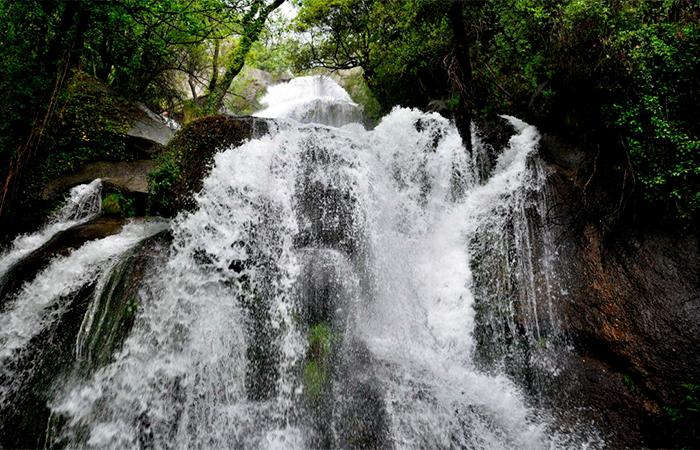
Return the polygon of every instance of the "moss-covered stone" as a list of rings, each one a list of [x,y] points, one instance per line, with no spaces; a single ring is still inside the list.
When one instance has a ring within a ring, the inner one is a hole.
[[[201,190],[203,179],[209,174],[214,155],[232,146],[239,146],[247,140],[265,135],[268,131],[268,122],[264,119],[249,117],[230,117],[219,115],[196,120],[184,126],[157,157],[154,170],[149,176],[149,187],[152,211],[165,216],[172,216],[182,209],[190,209],[194,206],[193,195]]]
[[[321,397],[327,386],[330,380],[330,372],[334,363],[333,350],[334,345],[339,341],[339,337],[338,333],[334,332],[330,326],[325,323],[321,323],[310,328],[308,338],[307,363],[304,369],[303,378],[304,387],[306,395],[309,400],[316,401]]]
[[[124,197],[118,194],[109,194],[102,202],[102,209],[103,213],[108,214],[121,215],[124,211]]]

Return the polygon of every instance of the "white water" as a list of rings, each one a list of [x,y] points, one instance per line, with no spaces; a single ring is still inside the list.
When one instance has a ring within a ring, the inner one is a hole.
[[[314,123],[335,126],[340,126],[355,122],[361,122],[361,114],[358,105],[353,102],[347,92],[343,89],[329,77],[315,76],[308,76],[293,79],[286,84],[281,84],[270,87],[266,95],[261,99],[261,103],[267,107],[254,115],[259,117],[292,119],[304,123]]]
[[[540,138],[535,128],[509,118],[518,133],[502,153],[490,178],[482,181],[479,168],[465,152],[454,125],[438,115],[397,108],[369,133],[356,123],[337,128],[315,125],[289,125],[268,136],[218,154],[193,212],[181,214],[172,222],[173,253],[165,268],[140,292],[139,313],[134,328],[113,362],[97,370],[91,379],[65,384],[51,406],[54,414],[67,417],[62,439],[72,448],[211,448],[310,449],[320,447],[314,409],[305,406],[307,394],[299,373],[306,356],[305,287],[329,283],[330,297],[343,304],[333,309],[349,353],[367,354],[365,362],[355,355],[337,362],[346,365],[347,375],[333,380],[334,412],[322,421],[331,431],[331,448],[345,448],[341,431],[350,418],[343,416],[346,386],[372,386],[379,394],[387,426],[383,447],[400,449],[449,448],[492,449],[586,448],[589,444],[556,429],[546,412],[533,409],[517,386],[504,375],[482,374],[473,362],[475,323],[471,241],[481,233],[499,234],[508,220],[524,221],[527,193],[542,190],[542,181],[528,164]],[[251,328],[244,300],[257,296],[268,308],[262,322],[270,331],[266,339],[277,359],[273,389],[259,400],[247,394],[246,379],[256,321]],[[269,97],[288,100],[261,113],[298,120],[300,108],[295,99],[313,98],[306,88],[316,82],[308,79],[272,90]],[[347,103],[346,95],[334,87],[323,92],[326,103]],[[23,323],[38,317],[32,309],[20,316]],[[90,263],[77,268],[92,274]]]
[[[41,230],[35,233],[27,235],[22,235],[16,238],[6,252],[0,256],[0,277],[2,277],[12,265],[47,242],[58,233],[71,227],[88,221],[100,214],[102,184],[99,178],[88,184],[79,185],[72,188],[62,207],[52,215],[47,225]]]
[[[143,239],[167,228],[167,223],[158,220],[136,221],[126,225],[121,233],[88,243],[66,256],[55,257],[46,268],[23,286],[0,317],[0,375],[7,380],[13,378],[11,365],[7,362],[34,337],[63,315],[70,303],[70,296],[86,285],[101,278],[105,278],[120,256]],[[12,385],[2,384],[0,388],[0,405],[4,405],[5,397]]]

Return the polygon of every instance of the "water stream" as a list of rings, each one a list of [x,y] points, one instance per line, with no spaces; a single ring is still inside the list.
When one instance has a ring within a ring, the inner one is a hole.
[[[169,224],[172,240],[168,257],[152,276],[144,277],[133,301],[139,305],[128,335],[112,356],[86,371],[61,378],[52,388],[45,446],[74,448],[283,449],[350,448],[403,449],[551,449],[603,447],[594,430],[561,425],[533,400],[506,366],[508,347],[485,351],[504,340],[492,331],[503,323],[503,333],[513,333],[515,316],[525,317],[525,338],[540,343],[556,329],[556,321],[546,313],[553,289],[546,272],[549,254],[540,248],[546,236],[534,229],[532,218],[545,216],[545,175],[535,156],[539,135],[536,129],[514,118],[508,118],[516,133],[488,171],[482,165],[491,150],[473,133],[474,154],[468,155],[452,122],[438,115],[397,107],[371,132],[358,123],[362,115],[343,90],[330,80],[308,77],[272,89],[263,102],[270,106],[257,115],[278,119],[269,135],[220,152],[191,213],[182,213]],[[10,358],[60,312],[47,306],[59,296],[46,286],[59,284],[67,291],[82,283],[95,282],[100,293],[120,260],[117,256],[154,233],[140,230],[136,239],[127,228],[121,234],[88,244],[54,263],[24,288],[21,299],[0,317],[0,357]],[[96,333],[89,332],[100,316],[99,295],[93,295],[74,347],[78,359],[88,360]],[[518,361],[552,370],[544,349]]]

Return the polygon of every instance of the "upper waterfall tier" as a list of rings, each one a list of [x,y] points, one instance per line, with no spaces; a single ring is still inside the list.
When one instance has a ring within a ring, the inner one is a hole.
[[[265,109],[254,114],[259,117],[278,118],[288,118],[304,123],[316,123],[339,127],[351,123],[361,122],[362,118],[360,108],[351,99],[347,92],[334,81],[328,77],[322,76],[309,76],[292,79],[289,83],[280,84],[271,87],[262,99]]]

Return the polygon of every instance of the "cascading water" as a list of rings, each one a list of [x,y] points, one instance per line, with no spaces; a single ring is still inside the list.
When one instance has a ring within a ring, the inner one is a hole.
[[[62,207],[54,213],[45,227],[39,232],[18,237],[4,254],[0,256],[0,279],[12,265],[47,242],[58,233],[78,224],[83,223],[97,216],[101,209],[101,201],[102,184],[99,178],[90,183],[72,188]]]
[[[336,127],[355,122],[361,122],[362,116],[358,105],[353,102],[347,92],[331,79],[323,76],[293,78],[288,84],[282,84],[270,87],[267,94],[261,99],[261,104],[268,105],[265,109],[255,114],[260,117],[275,118],[288,118],[304,123],[324,124]]]
[[[513,315],[488,313],[489,305],[508,310],[497,297],[522,291],[520,304],[532,308],[532,339],[542,339],[548,326],[539,322],[538,286],[548,289],[547,280],[528,279],[528,258],[547,259],[536,251],[527,222],[533,199],[544,191],[544,177],[532,157],[539,137],[535,128],[509,117],[516,133],[486,178],[482,156],[466,155],[455,127],[440,115],[396,108],[372,131],[365,131],[354,112],[340,114],[351,104],[345,92],[327,79],[304,78],[276,88],[268,95],[269,108],[259,114],[280,117],[280,126],[269,135],[219,153],[192,212],[180,214],[170,225],[173,240],[167,260],[133,292],[138,308],[128,336],[109,359],[102,357],[87,374],[65,376],[54,383],[49,400],[51,412],[46,434],[46,447],[91,448],[259,448],[263,449],[370,448],[446,449],[579,448],[603,446],[591,431],[557,427],[546,411],[535,407],[517,385],[495,363],[485,370],[483,345],[499,340],[484,331],[483,322],[495,329],[502,315],[507,324]],[[97,286],[73,347],[78,360],[92,360],[106,315],[99,305],[110,303],[114,283],[96,273],[120,272],[98,264],[76,269]],[[40,332],[48,300],[39,306],[19,306],[3,320],[19,324],[16,332],[1,339],[3,355],[10,354]],[[86,245],[71,256],[76,264],[96,246],[105,246],[102,260],[117,268],[121,263],[109,255],[124,254],[125,242],[107,243],[107,239]],[[42,290],[42,276],[57,285],[63,261],[57,261],[23,291]],[[324,125],[298,123],[325,116]],[[486,151],[475,136],[475,152]],[[308,93],[320,84],[324,92]],[[52,293],[31,298],[56,298]]]

